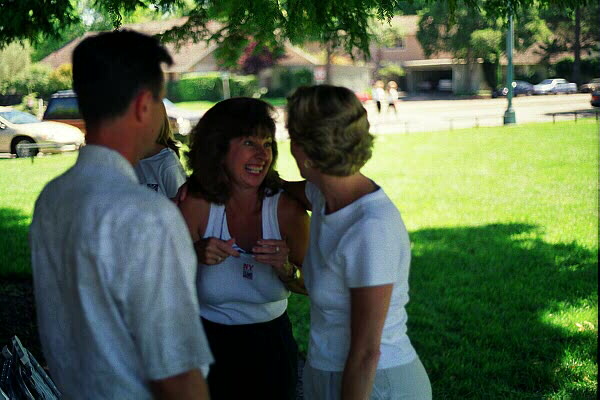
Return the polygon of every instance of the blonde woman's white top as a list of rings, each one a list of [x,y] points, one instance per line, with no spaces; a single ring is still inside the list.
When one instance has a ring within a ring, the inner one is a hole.
[[[350,344],[350,289],[354,288],[393,284],[391,300],[382,335],[380,348],[381,354],[377,369],[384,369],[408,363],[416,359],[416,354],[406,333],[407,314],[404,307],[408,301],[408,280],[410,260],[410,245],[408,235],[399,212],[381,188],[361,198],[349,205],[331,214],[325,215],[325,199],[316,186],[307,181],[306,195],[312,206],[309,249],[303,264],[303,273],[311,304],[311,319],[308,361],[313,368],[328,371],[343,371]]]

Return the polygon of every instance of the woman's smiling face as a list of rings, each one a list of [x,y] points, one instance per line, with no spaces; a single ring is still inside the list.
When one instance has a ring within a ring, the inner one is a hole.
[[[229,143],[229,149],[224,161],[224,165],[233,185],[248,186],[258,188],[262,183],[271,165],[273,157],[272,150],[273,139],[269,137],[249,136],[244,136],[231,139]]]

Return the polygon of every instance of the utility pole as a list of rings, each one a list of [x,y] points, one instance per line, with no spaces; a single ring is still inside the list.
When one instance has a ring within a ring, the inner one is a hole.
[[[507,68],[507,84],[508,94],[507,92],[508,106],[504,115],[504,125],[515,124],[516,120],[515,113],[512,106],[513,90],[513,54],[514,32],[513,17],[512,12],[509,18],[509,28],[507,34],[506,49],[508,63]]]

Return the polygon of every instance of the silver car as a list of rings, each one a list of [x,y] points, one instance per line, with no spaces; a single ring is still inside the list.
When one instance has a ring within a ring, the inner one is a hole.
[[[533,94],[541,94],[576,93],[577,91],[577,85],[574,83],[569,83],[566,79],[558,78],[554,78],[552,79],[546,79],[538,84],[533,86]]]
[[[47,153],[53,153],[76,150],[85,143],[84,135],[80,129],[63,123],[46,121],[42,122],[31,114],[16,110],[10,107],[0,107],[0,152],[11,153],[19,157],[25,157],[37,155],[38,152]]]

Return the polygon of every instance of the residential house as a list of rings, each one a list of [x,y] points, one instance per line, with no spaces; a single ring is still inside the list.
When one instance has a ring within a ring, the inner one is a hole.
[[[455,59],[450,52],[442,52],[427,58],[417,38],[418,24],[418,15],[394,16],[392,23],[400,25],[404,34],[393,47],[383,48],[373,44],[370,49],[371,55],[370,61],[366,62],[359,57],[352,58],[343,54],[336,54],[328,66],[322,45],[318,43],[308,43],[302,48],[285,43],[285,55],[274,67],[263,70],[259,76],[261,86],[271,89],[279,87],[281,72],[286,69],[307,69],[313,72],[316,83],[325,82],[325,73],[329,70],[331,84],[348,87],[361,93],[371,87],[373,72],[376,68],[387,63],[393,63],[401,66],[406,74],[401,84],[402,89],[409,92],[429,89],[434,90],[441,79],[452,80],[452,92],[475,91],[487,87],[483,73],[482,60],[468,66],[463,60]],[[214,55],[215,44],[208,45],[205,41],[196,42],[188,41],[177,46],[171,43],[165,44],[174,60],[173,65],[166,67],[165,71],[168,80],[176,80],[186,73],[217,71],[221,69]],[[158,34],[176,26],[180,26],[187,21],[187,17],[125,25],[122,27],[150,34]],[[88,33],[82,37],[74,40],[41,61],[55,68],[65,63],[70,63],[72,52],[79,42],[92,33]],[[517,69],[529,70],[543,67],[539,65],[542,57],[537,47],[533,47],[524,52],[515,54],[513,60]],[[507,64],[505,56],[501,61],[502,66]],[[553,58],[564,57],[564,55],[558,55]]]

